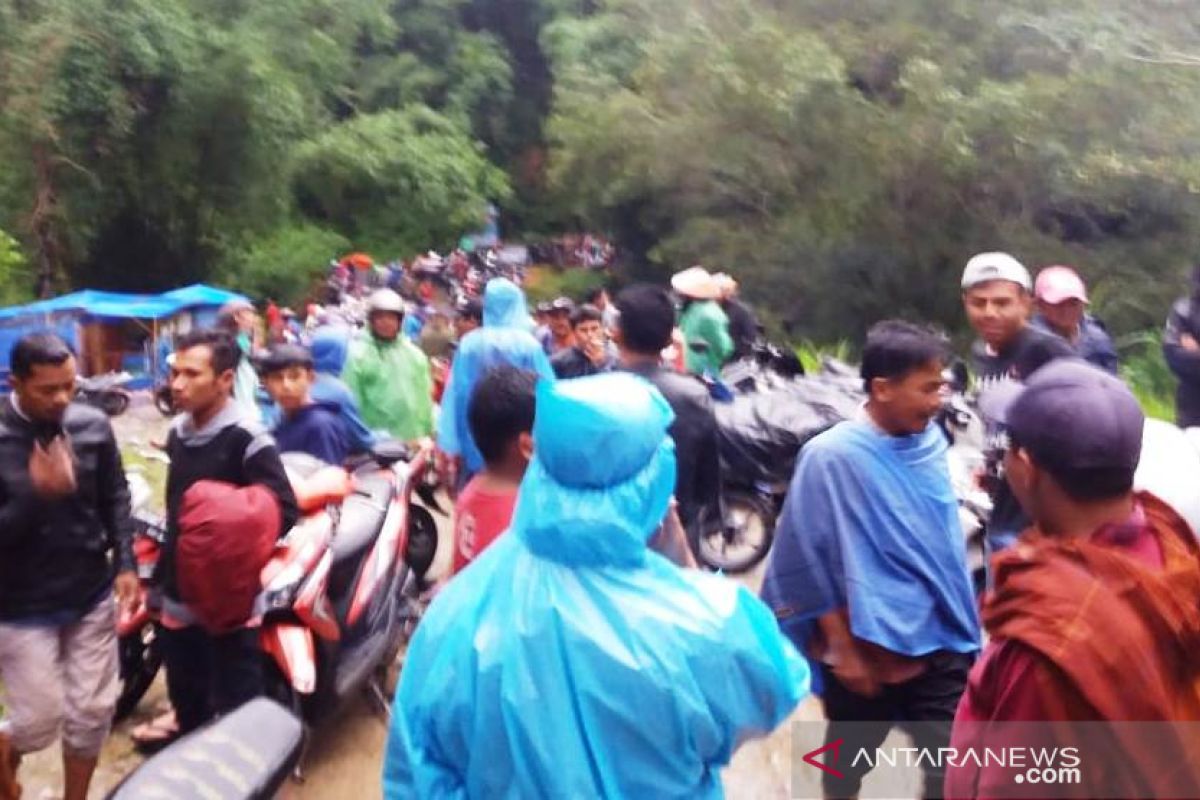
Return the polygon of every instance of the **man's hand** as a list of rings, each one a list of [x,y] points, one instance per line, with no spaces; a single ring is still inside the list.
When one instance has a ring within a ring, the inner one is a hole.
[[[72,452],[65,436],[58,436],[43,448],[40,442],[35,441],[30,457],[29,464],[30,479],[36,494],[42,497],[51,498],[62,497],[74,493],[77,487]]]
[[[684,528],[677,513],[677,504],[673,498],[671,505],[662,525],[657,533],[649,540],[649,548],[665,557],[680,567],[694,569],[698,566],[689,545]]]
[[[131,613],[136,609],[140,595],[140,583],[135,572],[130,569],[117,574],[114,585],[115,592],[120,609],[124,612]]]
[[[873,697],[879,694],[881,688],[880,683],[873,669],[867,660],[862,656],[857,647],[853,645],[842,650],[838,655],[838,663],[831,666],[834,674],[845,687],[856,694],[865,697]]]
[[[600,366],[607,360],[607,353],[606,348],[603,342],[594,340],[590,340],[584,346],[583,351],[586,357],[595,365]]]
[[[1185,351],[1194,352],[1200,351],[1200,342],[1190,334],[1185,333],[1180,336],[1180,344]]]

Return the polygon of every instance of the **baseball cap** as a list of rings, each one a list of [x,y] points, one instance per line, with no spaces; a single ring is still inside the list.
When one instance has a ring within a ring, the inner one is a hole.
[[[574,310],[575,304],[568,298],[560,296],[550,303],[549,308],[550,313],[569,313]]]
[[[1058,359],[1034,373],[1024,384],[1009,382],[999,384],[980,397],[980,408],[986,417],[1003,425],[1013,440],[1031,453],[1037,462],[1052,469],[1084,470],[1099,469],[1136,471],[1140,459],[1145,418],[1136,398],[1122,381],[1080,359]]]
[[[1071,267],[1061,266],[1052,266],[1044,269],[1038,274],[1035,285],[1035,294],[1038,299],[1050,304],[1055,305],[1074,299],[1081,301],[1086,304],[1090,302],[1087,295],[1085,284],[1079,275]]]
[[[995,281],[1010,281],[1018,284],[1028,291],[1032,291],[1032,281],[1028,271],[1014,256],[1001,252],[988,252],[975,255],[967,263],[962,276],[962,290],[968,290],[984,283]]]
[[[293,344],[280,344],[272,347],[268,353],[260,358],[257,363],[260,373],[267,375],[292,367],[297,366],[311,369],[314,365],[314,360],[308,348]]]

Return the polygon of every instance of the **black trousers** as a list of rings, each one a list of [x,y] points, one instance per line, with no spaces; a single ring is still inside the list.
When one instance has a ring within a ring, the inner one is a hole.
[[[885,685],[876,697],[866,697],[853,692],[840,683],[829,666],[821,665],[824,693],[822,697],[825,713],[830,722],[825,745],[844,738],[838,768],[846,777],[840,778],[828,773],[823,774],[823,791],[827,798],[848,798],[858,796],[862,781],[871,768],[861,761],[857,767],[851,765],[860,748],[867,750],[873,761],[876,749],[883,743],[894,726],[898,726],[912,737],[915,747],[923,748],[936,755],[937,749],[949,747],[952,723],[975,656],[940,651],[927,657],[927,670],[914,679],[899,684]],[[945,771],[928,763],[930,759],[922,761],[924,777],[923,798],[942,797]]]
[[[197,625],[174,631],[160,626],[157,633],[164,658],[169,698],[176,712],[182,733],[191,732],[217,716],[231,711],[247,701],[263,694],[264,684],[262,665],[263,656],[257,629],[241,629],[228,634],[213,637]]]

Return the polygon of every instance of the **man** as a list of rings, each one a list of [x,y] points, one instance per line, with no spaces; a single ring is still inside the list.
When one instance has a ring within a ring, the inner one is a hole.
[[[280,453],[295,452],[306,453],[329,464],[342,465],[352,451],[351,437],[340,415],[337,404],[315,403],[311,393],[316,378],[313,358],[307,349],[299,345],[286,344],[274,346],[258,365],[266,388],[281,413],[281,418],[272,432]]]
[[[595,307],[601,312],[603,326],[606,330],[612,328],[616,323],[616,310],[612,303],[606,288],[602,286],[598,286],[587,291],[584,296],[584,303]]]
[[[782,515],[763,586],[763,595],[794,642],[819,664],[825,712],[830,721],[826,744],[844,739],[848,752],[873,751],[884,741],[894,722],[909,731],[917,746],[934,749],[948,745],[951,721],[980,641],[980,629],[955,497],[946,462],[947,440],[933,420],[941,407],[947,349],[941,337],[909,323],[887,320],[869,330],[860,368],[868,398],[860,417],[840,424],[811,440],[801,452]],[[842,779],[827,773],[823,778],[827,797],[856,797],[870,764],[845,764]],[[936,796],[943,782],[942,766],[929,762],[924,767],[926,797]]]
[[[699,538],[709,527],[721,524],[721,468],[716,421],[710,396],[704,385],[693,376],[683,374],[662,364],[661,353],[670,344],[675,322],[675,308],[670,294],[664,288],[642,284],[624,289],[616,298],[617,324],[613,331],[620,367],[646,379],[662,393],[674,412],[674,419],[669,430],[677,451],[677,475],[674,493],[678,503],[679,514],[694,552],[698,551]]]
[[[674,449],[667,434],[672,412],[659,393],[635,375],[612,373],[571,381],[538,383],[532,460],[523,479],[510,529],[437,595],[411,641],[396,697],[383,777],[385,797],[720,797],[720,772],[742,740],[774,729],[807,692],[808,674],[802,661],[774,626],[769,611],[745,589],[723,577],[679,568],[646,547],[667,515],[674,478]]]
[[[185,492],[199,481],[216,481],[239,487],[257,485],[266,488],[278,500],[282,522],[279,536],[289,531],[300,514],[273,439],[257,424],[244,418],[230,398],[241,353],[236,343],[224,333],[200,329],[186,334],[178,342],[172,369],[171,388],[175,406],[183,411],[172,426],[166,449],[171,461],[167,480],[167,529],[157,576],[163,595],[163,618],[158,634],[166,667],[168,693],[178,719],[179,733],[187,733],[263,692],[262,655],[256,628],[244,628],[219,636],[210,635],[196,623],[195,616],[181,600],[174,556],[180,528],[179,516]]]
[[[0,683],[6,719],[0,726],[0,753],[11,745],[11,756],[0,761],[0,791],[7,783],[11,789],[21,756],[46,748],[62,733],[65,800],[85,800],[101,747],[108,734],[118,694],[118,662],[113,591],[127,610],[136,602],[138,587],[131,541],[130,500],[119,450],[107,417],[93,408],[73,403],[77,361],[63,340],[51,334],[30,334],[17,341],[10,355],[12,393],[0,407]]]
[[[571,315],[575,308],[574,303],[564,297],[559,297],[550,304],[547,311],[547,335],[544,341],[544,345],[547,356],[551,357],[576,345],[571,324]]]
[[[1020,386],[985,395],[991,414],[1005,425],[1010,444],[1005,457],[1006,478],[1034,522],[1016,549],[996,557],[996,586],[983,607],[990,642],[973,671],[955,721],[955,747],[1003,745],[1003,722],[1041,720],[1043,724],[1020,732],[1023,747],[1080,747],[1083,785],[1071,786],[1071,797],[1191,797],[1200,792],[1200,738],[1169,725],[1104,728],[1111,742],[1095,738],[1099,722],[1192,722],[1200,719],[1200,628],[1195,603],[1200,594],[1200,546],[1186,523],[1161,500],[1132,490],[1142,448],[1144,417],[1135,397],[1120,381],[1079,360],[1063,360],[1046,367]],[[958,765],[946,776],[947,797],[1003,796],[997,787],[1012,788],[1012,773],[990,762]],[[1089,721],[1092,727],[1057,724],[1066,721]]]
[[[1030,325],[1033,305],[1031,277],[1025,267],[1013,257],[1004,252],[980,253],[969,260],[964,270],[961,283],[964,307],[969,322],[979,337],[972,350],[973,367],[981,389],[1004,379],[1021,381],[1029,377],[1034,371],[1055,358],[1072,356],[1074,352],[1068,344],[1053,334],[1038,330]]]
[[[340,377],[343,371],[350,339],[350,328],[337,324],[319,328],[313,334],[311,347],[315,376],[310,392],[314,402],[335,405],[350,437],[350,444],[353,452],[369,452],[375,444],[375,437],[362,418],[355,397]]]
[[[431,359],[446,359],[452,354],[455,339],[451,324],[449,315],[444,309],[434,308],[431,313],[417,340],[419,348]]]
[[[242,298],[226,303],[219,313],[216,326],[235,338],[242,354],[235,377],[233,396],[236,403],[249,418],[258,421],[262,421],[262,411],[258,405],[257,392],[259,385],[258,379],[249,358],[255,353],[259,335],[259,317],[252,304]]]
[[[981,392],[1000,383],[1024,380],[1052,359],[1074,355],[1071,345],[1055,335],[1038,330],[1029,324],[1032,308],[1032,282],[1028,272],[1022,264],[1006,253],[982,253],[968,260],[962,278],[963,303],[969,322],[980,338],[972,348],[972,357],[977,387]],[[992,497],[993,509],[987,527],[987,544],[995,552],[1011,545],[1029,522],[1006,483],[995,478],[996,467],[994,454],[989,463],[990,480],[987,487]]]
[[[1035,284],[1035,294],[1038,312],[1033,321],[1033,326],[1040,330],[1055,334],[1073,346],[1081,358],[1114,375],[1118,373],[1119,361],[1114,344],[1102,322],[1086,312],[1089,302],[1085,284],[1071,267],[1053,266],[1044,269],[1038,274]]]
[[[729,320],[716,301],[720,296],[721,290],[714,278],[703,267],[695,266],[674,275],[671,281],[672,287],[684,301],[679,323],[686,345],[685,359],[688,371],[698,375],[717,375],[734,352],[734,344],[729,334]],[[704,349],[696,348],[697,343]]]
[[[414,441],[433,434],[432,378],[427,357],[407,338],[400,336],[405,312],[403,300],[390,289],[381,289],[371,294],[367,304],[370,335],[353,343],[344,370],[343,379],[354,395],[366,423],[372,430],[382,430],[402,441]]]
[[[503,277],[488,281],[484,294],[483,327],[463,339],[456,353],[442,401],[442,412],[438,434],[438,444],[443,458],[442,469],[448,485],[458,488],[484,467],[484,460],[472,436],[468,419],[469,402],[476,383],[487,371],[496,366],[506,365],[533,372],[541,378],[553,380],[554,373],[544,352],[529,330],[530,322],[524,294],[514,283]]]
[[[472,298],[463,301],[457,306],[454,326],[457,341],[461,343],[468,333],[481,327],[483,323],[483,307],[481,301]]]
[[[595,306],[584,304],[574,310],[570,318],[575,344],[571,347],[556,354],[551,360],[551,365],[558,379],[572,379],[610,371],[616,367],[615,353],[610,349],[602,312]]]
[[[759,337],[759,323],[752,309],[738,297],[738,282],[727,274],[719,273],[713,277],[720,290],[720,304],[729,321],[729,334],[734,346],[731,360],[749,357],[752,348]]]
[[[1163,350],[1166,361],[1178,380],[1176,392],[1176,422],[1182,428],[1200,426],[1200,312],[1200,265],[1193,269],[1191,280],[1192,284],[1191,294],[1178,299],[1173,306],[1166,324],[1163,337]]]

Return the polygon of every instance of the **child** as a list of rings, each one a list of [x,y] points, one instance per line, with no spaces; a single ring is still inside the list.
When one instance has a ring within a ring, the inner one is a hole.
[[[313,402],[311,392],[315,377],[313,358],[307,349],[299,345],[285,344],[274,347],[260,362],[260,370],[266,389],[282,412],[282,419],[273,432],[280,452],[303,452],[334,465],[341,465],[352,451],[351,437],[335,405]]]
[[[485,463],[484,469],[469,481],[457,499],[455,510],[455,548],[452,574],[457,574],[508,528],[512,516],[518,489],[533,453],[532,434],[537,376],[531,372],[504,365],[490,370],[475,385],[468,407],[468,425]]]

